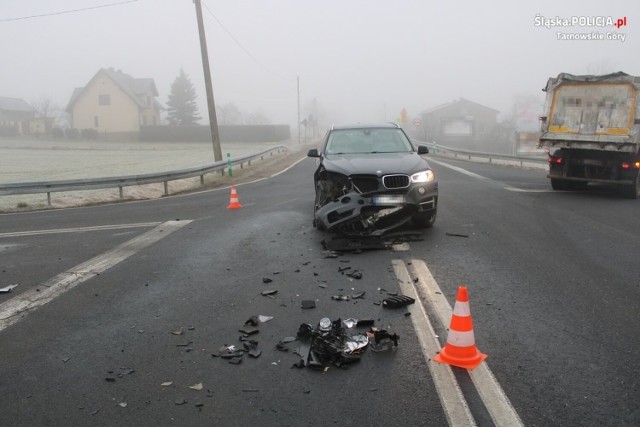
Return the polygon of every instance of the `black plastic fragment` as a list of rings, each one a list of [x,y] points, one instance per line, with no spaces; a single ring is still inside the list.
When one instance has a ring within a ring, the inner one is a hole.
[[[273,280],[272,279],[267,277],[263,277],[262,279],[263,283],[271,283]]]
[[[384,307],[393,308],[397,308],[406,306],[415,303],[415,299],[405,295],[397,295],[399,296],[394,296],[384,299],[382,303]]]
[[[258,326],[260,322],[259,323],[259,319],[257,315],[254,315],[245,322],[244,325],[247,325]]]
[[[302,308],[305,309],[312,309],[316,307],[316,304],[314,300],[302,300],[301,303]]]
[[[239,331],[247,335],[251,335],[255,334],[259,332],[259,330],[257,327],[249,325],[245,325],[243,328],[239,329]]]

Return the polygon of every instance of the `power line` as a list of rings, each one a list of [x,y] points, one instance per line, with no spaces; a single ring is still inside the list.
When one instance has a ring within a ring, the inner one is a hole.
[[[140,0],[127,0],[119,2],[106,4],[90,7],[70,10],[50,13],[27,16],[12,18],[0,19],[0,22],[4,22],[22,20],[36,18],[47,17],[65,14],[80,12],[96,9],[109,7],[116,6],[139,1]]]
[[[206,3],[202,1],[209,14],[213,17],[220,26],[231,38],[250,58],[267,71],[275,75],[280,78],[287,80],[289,80],[284,77],[273,71],[260,62],[253,54],[240,43],[237,39],[224,25],[213,13]]]

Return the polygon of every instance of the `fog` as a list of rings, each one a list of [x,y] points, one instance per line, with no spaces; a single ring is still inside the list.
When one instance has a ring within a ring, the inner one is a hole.
[[[340,0],[309,1],[305,0],[203,0],[203,13],[216,105],[233,103],[245,114],[262,113],[273,123],[296,124],[298,100],[297,80],[299,76],[301,117],[316,111],[321,126],[352,121],[395,120],[405,108],[410,118],[425,110],[461,97],[501,111],[500,118],[509,117],[516,96],[541,96],[547,78],[562,72],[578,74],[620,71],[640,76],[640,2],[627,0],[517,1]],[[0,38],[3,42],[0,76],[0,96],[21,98],[30,103],[47,97],[64,110],[75,87],[85,86],[100,68],[113,67],[138,78],[154,78],[159,94],[158,101],[165,105],[171,84],[183,68],[197,90],[202,125],[207,122],[206,98],[195,9],[192,0],[2,0],[0,7]],[[535,26],[537,15],[544,20],[578,17],[628,18],[626,27],[588,25],[568,27]],[[560,33],[597,33],[624,36],[624,40],[560,40]],[[36,15],[48,15],[24,19],[15,19]]]

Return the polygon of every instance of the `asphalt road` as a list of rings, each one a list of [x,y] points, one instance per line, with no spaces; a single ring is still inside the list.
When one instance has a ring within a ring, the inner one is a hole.
[[[228,210],[229,189],[134,203],[0,216],[0,287],[19,282],[13,292],[0,295],[0,313],[18,301],[32,302],[45,295],[48,303],[0,322],[0,425],[445,425],[452,420],[432,375],[432,354],[425,355],[414,324],[420,315],[416,305],[392,311],[376,304],[390,292],[402,292],[396,265],[405,266],[414,278],[414,266],[424,263],[451,306],[460,284],[468,286],[476,343],[487,356],[486,364],[525,425],[638,425],[640,421],[637,355],[640,351],[638,240],[640,236],[639,203],[598,187],[585,192],[552,192],[543,172],[443,160],[433,161],[440,183],[440,204],[435,228],[425,232],[422,240],[390,250],[377,250],[326,258],[320,241],[331,237],[311,228],[313,160],[307,158],[289,170],[268,180],[237,186],[242,209]],[[295,335],[301,323],[317,324],[321,317],[369,319],[401,336],[396,351],[364,353],[359,363],[322,372],[291,367],[299,357],[274,349],[280,338]],[[223,345],[238,344],[239,330],[249,317],[260,314],[274,317],[258,327],[259,358],[244,357],[239,366],[211,356]],[[493,425],[492,418],[466,371],[455,368],[453,372],[478,425]],[[428,317],[443,344],[446,328],[424,300]],[[336,302],[330,296],[366,291],[364,299]],[[348,267],[363,273],[362,280],[352,279],[338,271]],[[301,300],[315,300],[315,309],[301,309]],[[260,295],[263,290],[278,290],[273,299]]]

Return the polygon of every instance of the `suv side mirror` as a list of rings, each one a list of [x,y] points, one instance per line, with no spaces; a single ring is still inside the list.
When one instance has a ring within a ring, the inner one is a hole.
[[[429,152],[429,151],[428,147],[423,145],[419,145],[417,149],[418,154],[420,155],[424,154],[428,154]]]
[[[308,157],[320,157],[320,156],[318,152],[317,148],[312,148],[314,149],[310,149],[307,154]]]

